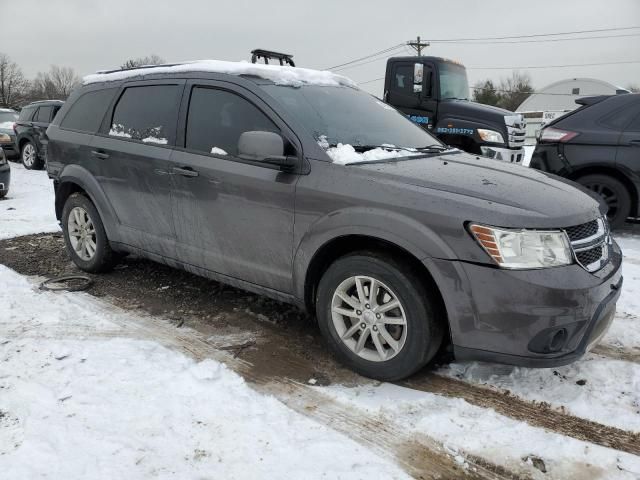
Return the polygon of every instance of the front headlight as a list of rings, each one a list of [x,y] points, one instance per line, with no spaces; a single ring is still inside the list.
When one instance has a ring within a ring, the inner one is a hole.
[[[486,142],[495,143],[504,143],[503,137],[501,133],[493,130],[483,129],[478,129],[477,131],[481,139]]]
[[[573,264],[573,258],[569,240],[565,232],[558,230],[544,231],[540,230],[506,229],[470,224],[469,229],[477,241],[487,253],[500,267],[510,269],[530,269],[552,267]]]
[[[10,142],[12,141],[10,136],[8,134],[0,133],[0,142]]]

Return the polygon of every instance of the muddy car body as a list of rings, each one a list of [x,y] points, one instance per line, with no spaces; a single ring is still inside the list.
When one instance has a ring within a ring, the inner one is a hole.
[[[547,174],[449,149],[395,110],[358,89],[342,77],[302,69],[212,62],[99,74],[85,78],[85,85],[74,92],[48,130],[48,170],[56,189],[56,209],[72,259],[87,271],[102,271],[112,266],[119,252],[131,252],[229,284],[298,305],[316,313],[321,330],[339,359],[363,374],[383,379],[406,377],[430,360],[445,341],[458,359],[479,359],[534,366],[560,365],[578,359],[609,326],[621,284],[621,252],[609,233],[601,203],[570,183]],[[352,140],[351,163],[336,155],[346,149],[343,140]],[[163,110],[145,123],[135,118],[151,108]],[[512,264],[508,263],[515,241],[519,245]]]

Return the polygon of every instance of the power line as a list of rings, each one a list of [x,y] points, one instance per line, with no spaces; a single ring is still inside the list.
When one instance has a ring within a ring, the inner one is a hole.
[[[326,70],[331,70],[358,62],[362,60],[365,60],[378,55],[386,53],[404,46],[404,43],[401,43],[377,52],[346,62],[342,64],[337,65],[326,68]]]
[[[615,31],[631,30],[640,28],[640,26],[632,26],[628,27],[621,27],[601,29],[586,30],[565,32],[561,32],[541,34],[519,35],[512,36],[490,37],[466,38],[432,39],[427,36],[427,40],[431,42],[450,42],[484,40],[501,40],[525,38],[530,38],[567,35],[591,33]]]
[[[406,45],[402,45],[393,50],[384,53],[388,55],[382,57],[374,58],[354,64],[344,66],[336,68],[330,68],[329,70],[335,71],[339,71],[358,67],[377,61],[382,60],[386,60],[392,56],[397,54],[403,47],[406,49]]]
[[[562,38],[546,39],[526,40],[504,41],[500,40],[494,41],[431,41],[430,43],[452,44],[467,45],[505,44],[541,43],[543,43],[573,41],[597,39],[603,39],[640,36],[640,33],[633,33],[629,34],[593,36],[584,37]]]
[[[621,61],[613,62],[593,63],[577,64],[559,65],[550,65],[528,66],[521,66],[499,67],[467,67],[466,70],[517,70],[534,69],[557,68],[567,68],[574,67],[595,66],[614,65],[623,64],[631,64],[640,63],[640,60],[633,60],[631,61]]]

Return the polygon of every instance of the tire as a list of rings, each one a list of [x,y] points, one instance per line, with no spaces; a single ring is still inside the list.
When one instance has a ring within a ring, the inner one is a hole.
[[[578,178],[577,182],[598,194],[605,202],[609,208],[607,215],[611,228],[616,229],[621,228],[624,224],[631,211],[631,196],[624,184],[615,178],[604,174],[591,174]]]
[[[4,198],[8,193],[8,189],[6,190],[0,190],[0,199]]]
[[[94,273],[106,272],[112,269],[117,262],[117,254],[112,250],[99,214],[93,203],[84,194],[74,193],[66,200],[62,214],[62,227],[66,248],[73,262],[81,269],[87,272]]]
[[[320,280],[316,301],[316,312],[320,329],[330,348],[341,362],[353,370],[365,376],[384,381],[392,381],[404,378],[419,370],[431,360],[441,344],[444,330],[439,315],[438,303],[434,294],[408,264],[375,252],[358,252],[340,258],[331,265]],[[400,306],[376,315],[381,306],[389,306],[395,296]],[[378,285],[375,303],[370,301],[371,280],[375,280]],[[396,344],[396,350],[384,339],[389,337]],[[369,299],[360,303],[354,296]],[[364,295],[358,295],[358,281]],[[336,308],[339,312],[348,311],[350,316],[337,313]],[[344,300],[345,294],[352,304],[351,306]],[[364,346],[360,345],[363,334],[365,338]],[[374,343],[374,334],[378,342]]]
[[[44,162],[38,156],[37,150],[35,146],[31,141],[27,141],[21,148],[21,160],[24,167],[29,170],[40,170],[44,167]]]

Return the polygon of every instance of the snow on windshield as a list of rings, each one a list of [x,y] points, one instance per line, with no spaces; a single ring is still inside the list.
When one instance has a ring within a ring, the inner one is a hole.
[[[339,143],[336,147],[325,148],[327,153],[334,163],[345,165],[350,164],[378,160],[416,155],[418,152],[410,150],[390,150],[379,147],[361,153],[356,151],[352,145]]]
[[[120,80],[147,74],[164,73],[205,72],[211,72],[238,75],[252,75],[272,81],[278,85],[294,86],[311,85],[336,86],[350,86],[355,87],[355,83],[349,78],[326,71],[321,71],[309,69],[285,66],[257,64],[253,64],[245,61],[241,62],[233,62],[213,60],[200,60],[172,65],[117,71],[109,73],[99,73],[88,75],[83,78],[83,84]]]

